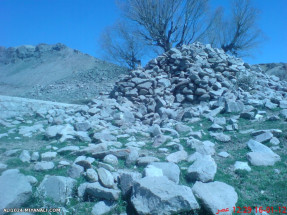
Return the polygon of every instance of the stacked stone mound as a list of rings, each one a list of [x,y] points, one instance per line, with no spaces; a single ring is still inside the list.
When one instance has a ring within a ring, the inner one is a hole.
[[[250,82],[255,82],[257,78],[262,79],[261,85],[270,89],[278,90],[282,90],[282,86],[276,85],[279,80],[274,77],[266,82],[266,78],[260,71],[256,71],[248,64],[244,63],[241,59],[228,55],[222,49],[213,48],[209,45],[204,45],[200,43],[189,44],[178,48],[174,48],[149,62],[145,68],[132,71],[130,75],[117,82],[111,95],[119,100],[123,97],[127,98],[138,106],[138,114],[144,115],[148,113],[157,113],[162,117],[164,110],[170,109],[177,110],[181,107],[187,107],[191,104],[198,104],[202,102],[218,101],[219,97],[228,100],[243,100],[244,94],[244,90],[250,90],[250,85],[239,81],[240,76],[245,75],[252,79]],[[287,89],[285,83],[283,91]],[[265,77],[254,77],[257,76],[263,76]]]

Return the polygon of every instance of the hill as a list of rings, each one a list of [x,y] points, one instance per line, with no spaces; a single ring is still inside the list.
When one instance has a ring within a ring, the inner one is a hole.
[[[9,47],[11,48],[0,47],[0,94],[5,95],[26,97],[46,100],[66,102],[79,102],[79,100],[92,98],[101,92],[109,91],[113,84],[114,80],[118,78],[119,74],[126,73],[126,69],[100,60],[74,49],[68,47],[59,43],[54,45],[42,44],[35,46],[25,45],[18,47]]]

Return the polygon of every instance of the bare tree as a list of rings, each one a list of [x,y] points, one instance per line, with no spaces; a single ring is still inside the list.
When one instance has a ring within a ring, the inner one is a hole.
[[[236,56],[243,56],[247,54],[251,49],[256,47],[259,44],[262,33],[258,28],[256,24],[258,18],[259,12],[257,9],[252,7],[250,0],[234,0],[232,7],[232,16],[230,20],[221,21],[221,25],[218,29],[218,37],[221,48],[226,52],[230,52]]]
[[[119,22],[112,26],[105,29],[100,38],[100,43],[101,47],[105,53],[105,58],[121,65],[129,67],[131,69],[135,69],[139,65],[142,58],[144,54],[144,43],[138,38],[133,29],[132,26],[125,24],[127,23]]]
[[[187,44],[200,39],[211,25],[205,18],[206,12],[208,8],[208,0],[125,0],[122,6],[125,16],[138,25],[138,33],[146,42],[149,45],[161,47],[165,51],[167,51],[174,46],[180,46],[183,44]]]

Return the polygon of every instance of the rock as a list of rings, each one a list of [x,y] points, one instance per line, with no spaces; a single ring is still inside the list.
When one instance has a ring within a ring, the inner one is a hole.
[[[62,148],[61,148],[57,151],[59,154],[63,154],[68,153],[79,151],[81,149],[77,146],[67,146]]]
[[[216,139],[218,141],[223,142],[227,142],[231,141],[231,137],[222,133],[211,133],[210,135]]]
[[[285,109],[281,111],[280,110],[280,115],[286,122],[287,120],[287,110]]]
[[[118,165],[118,158],[115,156],[111,154],[107,155],[106,155],[103,160],[105,162],[109,164],[116,165],[114,166]]]
[[[262,143],[268,142],[273,136],[274,135],[270,132],[267,132],[263,133],[257,136],[255,136],[255,141]]]
[[[0,171],[5,170],[7,167],[7,165],[2,163],[0,163]]]
[[[97,172],[93,169],[90,168],[86,170],[86,177],[89,182],[97,182],[98,180],[98,176]]]
[[[75,179],[80,177],[83,173],[84,172],[84,168],[81,166],[74,164],[68,169],[67,173],[68,175],[68,176]]]
[[[192,148],[193,148],[198,152],[205,155],[214,155],[215,153],[215,148],[214,150],[215,144],[210,141],[204,141],[202,142],[197,140],[193,140],[191,144],[192,144]]]
[[[177,125],[176,123],[175,129],[177,132],[182,133],[190,132],[191,131],[191,127],[188,126],[180,123],[178,123]]]
[[[190,188],[186,186],[177,185],[169,180],[165,177],[146,177],[135,181],[133,187],[131,201],[138,214],[142,215],[145,214],[158,215],[177,214],[181,212],[186,212],[198,209],[199,206]]]
[[[20,173],[19,170],[15,169],[10,169],[5,171],[4,171],[0,177],[0,214],[4,214],[3,209],[6,208],[20,208],[29,200],[32,195],[32,188],[27,177]]]
[[[219,125],[214,123],[215,124],[210,125],[212,126],[207,129],[210,131],[223,131],[223,127]]]
[[[115,183],[114,185],[114,178],[112,174],[107,170],[103,168],[101,168],[97,169],[97,170],[99,178],[100,181],[103,186],[107,188],[111,188],[114,187]]]
[[[148,131],[151,135],[151,136],[155,137],[162,134],[161,130],[159,125],[155,124],[149,128]]]
[[[275,153],[268,147],[258,142],[253,140],[249,140],[247,143],[247,145],[252,151],[247,154],[247,158],[252,165],[259,166],[271,166],[275,164],[276,162],[280,160],[280,156]]]
[[[107,142],[111,141],[115,141],[118,139],[115,136],[106,131],[105,132],[97,133],[94,134],[93,137],[94,140],[99,143]]]
[[[238,199],[238,196],[233,187],[222,182],[214,181],[216,182],[204,183],[200,182],[196,182],[192,188],[192,192],[193,191],[195,196],[201,201],[204,208],[208,211],[215,215],[216,214],[218,214],[218,211],[224,209],[228,208],[230,212],[220,212],[220,214],[232,215],[233,207],[237,206],[236,205],[236,203]]]
[[[43,161],[41,162],[37,162],[34,167],[34,170],[37,171],[43,171],[50,170],[54,168],[54,163],[52,162]]]
[[[96,160],[94,158],[90,157],[83,156],[79,156],[79,158],[78,156],[74,162],[76,164],[82,166],[85,170],[90,168],[92,167],[92,163]]]
[[[157,162],[161,160],[157,159],[159,158],[148,156],[144,157],[142,157],[138,158],[137,162],[139,166],[145,166],[153,162]]]
[[[271,144],[274,145],[279,145],[280,144],[280,140],[278,138],[274,137],[272,137],[270,141]]]
[[[31,158],[30,154],[27,150],[23,150],[19,157],[19,159],[23,162],[31,163],[30,162]]]
[[[40,156],[39,153],[40,152],[33,152],[31,156],[31,161],[33,162],[38,161]]]
[[[163,176],[163,171],[160,169],[152,165],[148,165],[144,170],[144,176],[147,177],[159,177]]]
[[[120,191],[119,190],[106,188],[101,186],[100,183],[96,182],[94,183],[89,183],[85,184],[82,188],[81,185],[79,188],[81,193],[84,193],[83,197],[84,196],[90,196],[95,198],[107,200],[111,200],[115,201],[119,199],[120,195]],[[81,186],[81,190],[80,188]]]
[[[234,168],[235,172],[237,170],[245,170],[249,172],[251,171],[251,169],[248,164],[247,162],[236,161],[234,165]]]
[[[245,119],[250,120],[255,118],[255,113],[253,112],[244,112],[240,114],[240,118],[241,118]]]
[[[280,101],[279,106],[281,107],[279,108],[287,109],[287,101]]]
[[[188,155],[186,151],[182,150],[169,154],[166,158],[166,160],[169,162],[178,163],[187,159],[188,157]]]
[[[231,101],[227,101],[225,107],[226,112],[229,113],[241,113],[244,109],[244,104],[240,101],[235,101],[237,102]]]
[[[213,158],[209,155],[204,155],[202,156],[197,158],[193,164],[188,168],[187,172],[187,176],[190,180],[195,181],[197,181],[208,182],[213,180],[217,170],[217,166]]]
[[[178,166],[174,163],[168,162],[154,162],[149,165],[149,166],[153,166],[162,170],[163,176],[165,176],[170,180],[176,183],[177,185],[179,182],[180,174],[180,170]]]
[[[55,202],[59,202],[64,203],[71,197],[73,190],[74,185],[75,187],[76,182],[77,181],[73,179],[68,177],[58,176],[54,176],[46,175],[42,182],[41,183],[38,188],[38,192],[40,196],[51,199]]]
[[[217,154],[220,155],[218,156],[225,158],[229,157],[230,156],[229,153],[228,153],[224,151]]]
[[[87,131],[91,128],[91,124],[88,122],[83,122],[79,123],[76,123],[74,126],[76,131]]]
[[[114,202],[105,201],[102,201],[98,202],[93,206],[92,211],[92,215],[102,215],[106,214],[112,210],[114,207],[115,209],[116,204],[112,203]]]
[[[41,156],[41,160],[44,161],[50,161],[54,159],[55,157],[56,159],[57,153],[58,152],[44,152],[46,153],[42,153]]]
[[[45,134],[47,138],[53,138],[59,135],[60,135],[61,130],[65,127],[62,125],[53,125],[55,126],[51,126],[46,129],[46,133]]]
[[[120,176],[119,177],[120,182],[119,183],[123,196],[128,197],[131,193],[132,186],[135,180],[142,178],[142,175],[140,173],[131,171],[129,170],[120,170],[119,173]]]

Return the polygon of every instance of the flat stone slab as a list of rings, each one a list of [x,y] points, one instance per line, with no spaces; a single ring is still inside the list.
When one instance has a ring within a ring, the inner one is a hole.
[[[195,198],[191,189],[187,186],[177,185],[165,177],[146,177],[135,181],[133,188],[132,194],[131,201],[138,214],[142,215],[146,214],[155,215],[160,215],[177,214],[181,212],[186,212],[194,210],[200,208]]]
[[[230,212],[220,212],[219,214],[222,215],[231,215],[234,207],[236,206],[236,203],[238,199],[238,196],[233,187],[229,185],[222,182],[214,181],[216,182],[204,183],[200,182],[196,182],[192,188],[192,192],[193,191],[195,196],[201,200],[202,204],[205,209],[213,214],[218,214],[218,212],[220,210],[228,208]]]
[[[32,188],[29,182],[29,178],[26,176],[20,173],[18,169],[10,169],[5,171],[4,171],[0,177],[0,215],[4,214],[3,211],[4,208],[19,208],[25,203],[29,200],[32,194]]]
[[[45,198],[49,198],[53,200],[54,202],[58,202],[65,203],[67,200],[72,194],[73,188],[76,184],[76,180],[73,179],[68,177],[58,176],[54,176],[46,175],[42,182],[41,183],[38,188],[39,195]]]

